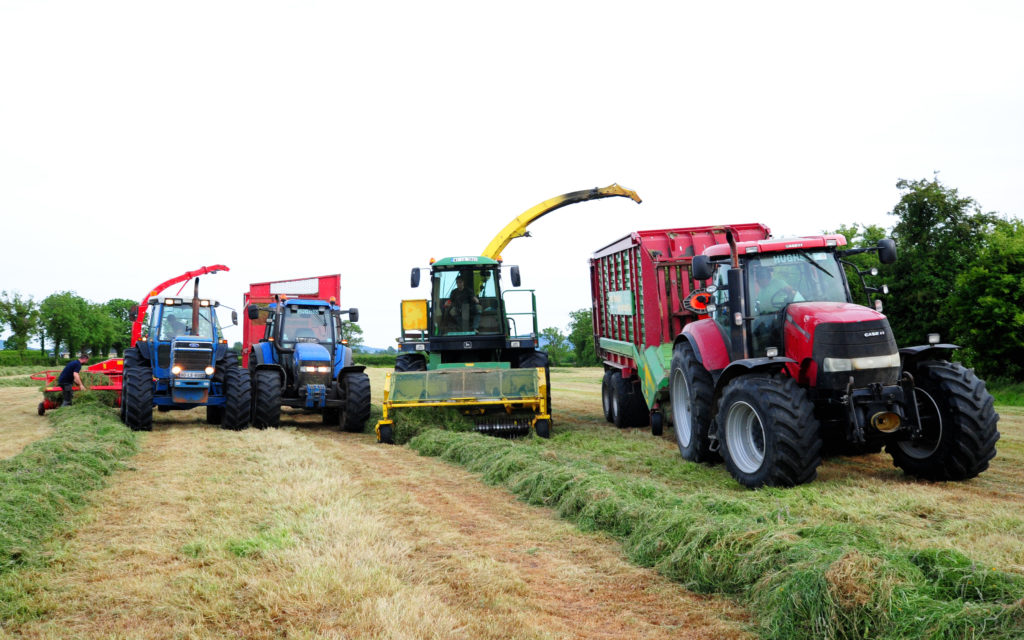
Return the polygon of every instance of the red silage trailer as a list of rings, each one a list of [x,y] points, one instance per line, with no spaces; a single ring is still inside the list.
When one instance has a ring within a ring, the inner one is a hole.
[[[244,294],[243,309],[247,309],[251,303],[264,308],[278,297],[293,299],[311,299],[335,302],[340,298],[340,273],[315,277],[255,283],[250,283],[250,290]],[[263,336],[266,323],[266,313],[261,313],[258,319],[250,319],[248,313],[244,313],[243,326],[243,367],[248,367],[248,361],[253,343],[258,342]]]
[[[710,295],[702,289],[706,283],[692,279],[691,261],[707,247],[726,242],[725,226],[703,226],[671,229],[636,231],[594,252],[590,262],[595,350],[604,363],[605,373],[602,385],[602,400],[606,419],[620,427],[651,425],[654,435],[660,435],[665,420],[661,407],[668,400],[668,377],[674,343],[686,324],[703,316]],[[766,239],[770,236],[769,227],[758,223],[729,225],[737,241]]]

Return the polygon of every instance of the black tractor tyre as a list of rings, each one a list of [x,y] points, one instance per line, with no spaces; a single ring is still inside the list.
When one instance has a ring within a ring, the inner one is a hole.
[[[519,369],[532,368],[543,368],[545,377],[547,412],[550,416],[552,414],[551,397],[550,370],[549,358],[547,353],[535,350],[520,357],[519,364]]]
[[[378,442],[381,443],[394,445],[394,430],[391,424],[387,424],[383,425],[380,425],[378,429]]]
[[[124,407],[125,423],[132,431],[152,431],[153,403],[153,390],[152,373],[148,368],[137,366],[124,369],[123,382],[123,395],[122,400]]]
[[[605,419],[609,423],[613,423],[612,401],[612,377],[618,372],[614,369],[606,369],[602,381],[602,407]]]
[[[340,426],[341,416],[341,410],[336,407],[328,407],[323,409],[322,414],[322,422],[324,426],[332,427],[336,427]]]
[[[362,432],[370,414],[370,381],[368,375],[362,372],[356,372],[343,375],[340,383],[345,399],[345,407],[341,423],[342,429],[349,432]]]
[[[253,404],[252,397],[252,383],[248,371],[240,368],[236,359],[234,365],[226,368],[224,374],[224,387],[225,401],[222,419],[220,426],[225,429],[234,430],[242,430],[249,426],[252,415]]]
[[[538,419],[535,423],[534,428],[536,435],[546,439],[551,437],[551,424],[549,419]]]
[[[712,441],[709,435],[714,388],[712,376],[698,360],[692,346],[686,340],[675,345],[671,361],[669,386],[670,400],[676,441],[682,457],[686,460],[696,462],[717,462],[721,460],[719,453],[711,450]]]
[[[281,379],[277,372],[271,369],[259,369],[254,372],[254,377],[252,381],[252,425],[258,429],[262,429],[279,426],[281,413]]]
[[[208,405],[206,408],[206,423],[212,425],[221,425],[224,417],[224,405]]]
[[[720,399],[717,417],[718,432],[725,464],[731,475],[741,484],[749,488],[765,486],[788,487],[806,483],[815,479],[821,460],[822,443],[819,424],[813,413],[814,407],[806,391],[789,377],[756,373],[737,377],[727,384]]]
[[[427,367],[425,357],[418,354],[400,354],[396,357],[395,366],[395,372],[406,372],[425,371]]]
[[[972,371],[957,363],[942,361],[925,361],[918,364],[913,372],[916,397],[923,430],[923,438],[917,442],[906,440],[893,441],[886,444],[886,450],[893,458],[894,464],[909,475],[933,481],[954,481],[970,479],[985,471],[996,454],[996,443],[1000,436],[997,428],[999,416],[994,410],[992,397],[985,385]]]
[[[664,417],[660,411],[653,411],[650,416],[651,432],[653,436],[662,436],[664,428]]]
[[[623,378],[620,372],[615,372],[611,378],[612,421],[618,429],[647,426],[649,418],[649,413],[640,388],[639,380],[628,380]]]

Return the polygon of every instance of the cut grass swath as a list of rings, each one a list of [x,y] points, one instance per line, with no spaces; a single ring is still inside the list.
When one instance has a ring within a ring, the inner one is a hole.
[[[738,597],[760,613],[761,634],[769,638],[956,638],[977,637],[1004,639],[1024,637],[1024,576],[980,566],[963,554],[948,550],[910,549],[886,545],[888,538],[872,526],[851,523],[789,524],[739,499],[696,493],[681,495],[661,483],[611,472],[591,461],[556,459],[546,447],[525,445],[471,434],[429,430],[414,438],[409,445],[424,455],[438,456],[482,474],[486,482],[502,485],[532,503],[550,506],[585,529],[605,531],[620,539],[633,562],[652,567],[696,591],[724,593]]]

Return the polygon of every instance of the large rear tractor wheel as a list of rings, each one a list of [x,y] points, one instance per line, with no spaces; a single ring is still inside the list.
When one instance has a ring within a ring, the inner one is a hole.
[[[716,462],[721,459],[720,455],[711,449],[711,441],[709,434],[711,419],[711,405],[713,394],[713,381],[711,375],[698,360],[690,343],[683,341],[674,347],[671,363],[669,391],[675,435],[680,452],[684,459],[695,462]]]
[[[244,429],[249,425],[253,405],[252,398],[252,384],[248,371],[239,367],[236,359],[231,366],[227,367],[224,373],[224,384],[225,402],[221,424],[223,429],[238,430]]]
[[[400,354],[396,357],[395,368],[395,372],[406,372],[425,371],[427,367],[425,357],[418,354]]]
[[[208,405],[206,408],[206,423],[212,425],[222,425],[224,414],[224,405]]]
[[[370,383],[368,375],[362,372],[344,374],[339,382],[345,398],[345,408],[343,413],[341,426],[346,432],[359,432],[363,431],[370,414]]]
[[[970,370],[958,364],[944,361],[927,361],[919,363],[914,373],[915,395],[923,433],[919,441],[903,440],[887,443],[886,450],[893,458],[894,464],[909,475],[935,481],[963,480],[975,477],[987,469],[996,452],[995,445],[1000,436],[997,428],[999,416],[994,410],[992,396],[988,393],[984,383]]]
[[[153,401],[153,389],[152,374],[150,370],[139,366],[124,369],[123,382],[123,396],[122,401],[124,408],[125,423],[132,431],[152,431]]]
[[[254,387],[252,391],[252,423],[255,428],[262,429],[279,426],[281,411],[281,379],[277,372],[271,369],[257,369],[253,381]]]
[[[752,374],[738,377],[727,384],[720,400],[717,418],[725,466],[740,484],[750,488],[765,486],[789,487],[809,482],[816,478],[816,469],[820,465],[822,445],[819,423],[813,414],[813,405],[806,392],[790,378],[778,375]]]

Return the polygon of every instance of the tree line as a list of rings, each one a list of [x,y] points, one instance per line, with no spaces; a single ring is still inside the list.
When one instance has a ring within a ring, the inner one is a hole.
[[[834,231],[845,235],[850,247],[874,246],[881,237],[892,237],[896,242],[900,258],[892,265],[879,265],[873,254],[852,255],[849,260],[862,270],[877,265],[880,275],[868,278],[875,284],[888,283],[891,294],[883,297],[884,309],[899,345],[925,344],[928,332],[940,332],[944,341],[964,347],[954,357],[977,370],[982,377],[1024,381],[1024,221],[984,211],[974,199],[963,195],[934,177],[930,179],[897,181],[900,199],[889,213],[895,220],[891,228],[853,222]],[[130,339],[130,311],[138,303],[121,297],[102,303],[92,303],[69,291],[54,293],[40,302],[16,293],[0,293],[0,323],[11,331],[5,348],[24,350],[34,337],[44,352],[52,347],[54,353],[89,351],[97,355],[122,354]],[[549,326],[540,333],[553,365],[593,366],[600,364],[594,346],[590,308],[572,312],[567,330]],[[362,331],[355,323],[344,323],[349,344],[357,348],[362,345]],[[848,273],[855,302],[868,302],[859,286],[859,276],[850,269]]]
[[[853,223],[825,233],[843,233],[850,248],[877,246],[878,239],[892,236],[898,248],[898,259],[893,265],[880,265],[874,253],[849,256],[848,277],[855,302],[870,303],[855,271],[878,267],[878,276],[866,276],[869,285],[887,284],[891,293],[882,297],[885,312],[899,346],[925,345],[929,333],[939,332],[942,340],[963,347],[953,357],[976,370],[982,378],[1012,381],[1024,381],[1024,221],[984,211],[973,198],[965,196],[933,177],[929,179],[897,181],[900,199],[889,213],[895,220],[891,227]],[[590,308],[571,312],[567,332],[551,326],[541,332],[553,365],[593,366],[600,364],[594,348]]]

